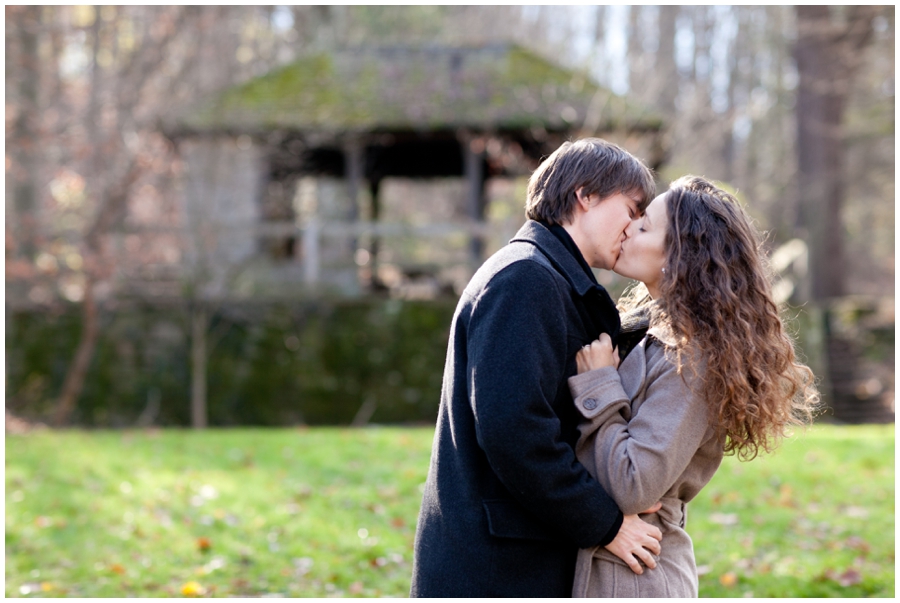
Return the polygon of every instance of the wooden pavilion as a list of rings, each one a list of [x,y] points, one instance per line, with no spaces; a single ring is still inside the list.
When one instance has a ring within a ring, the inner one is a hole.
[[[468,266],[474,267],[483,260],[488,178],[525,177],[564,140],[594,134],[618,143],[658,170],[665,157],[662,120],[648,108],[598,86],[584,73],[561,67],[513,43],[472,47],[390,47],[349,49],[308,56],[233,88],[167,121],[162,128],[177,144],[186,161],[185,197],[186,215],[202,222],[218,220],[229,234],[216,256],[233,262],[263,249],[272,257],[292,258],[299,279],[307,285],[333,286],[348,292],[367,286],[383,288],[376,269],[380,238],[411,230],[409,226],[381,222],[381,187],[386,178],[463,178],[465,183],[456,224],[417,225],[413,234],[426,238],[461,229],[469,237]],[[368,275],[359,281],[360,268]],[[331,235],[331,245],[321,243]]]

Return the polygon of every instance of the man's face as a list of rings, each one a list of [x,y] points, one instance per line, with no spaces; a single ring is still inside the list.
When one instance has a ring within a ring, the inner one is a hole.
[[[597,194],[589,196],[590,204],[589,209],[580,215],[577,227],[582,235],[580,242],[576,237],[576,242],[588,264],[595,268],[611,270],[617,261],[621,246],[626,237],[625,232],[633,219],[639,217],[638,200],[620,192],[601,201]]]

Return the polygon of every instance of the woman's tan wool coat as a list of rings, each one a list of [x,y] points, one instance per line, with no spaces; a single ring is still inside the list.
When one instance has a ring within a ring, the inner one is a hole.
[[[573,592],[574,597],[698,597],[698,581],[692,542],[686,531],[686,505],[711,479],[723,458],[723,444],[709,425],[707,406],[689,387],[691,370],[683,369],[684,380],[665,351],[664,334],[653,328],[621,363],[618,371],[609,366],[570,377],[568,381],[577,408],[584,418],[576,451],[578,459],[612,496],[625,515],[638,513],[661,501],[661,511],[641,517],[660,528],[663,534],[657,567],[638,575],[603,547],[579,550]]]

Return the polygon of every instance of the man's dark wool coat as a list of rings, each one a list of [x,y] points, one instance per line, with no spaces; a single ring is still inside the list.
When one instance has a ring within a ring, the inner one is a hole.
[[[539,222],[528,221],[512,241],[481,266],[462,295],[453,318],[430,468],[417,527],[411,596],[434,597],[570,597],[577,549],[611,542],[623,519],[613,500],[574,457],[578,418],[566,380],[576,372],[577,350],[607,331],[615,340],[620,320],[608,293],[593,280],[559,238]]]

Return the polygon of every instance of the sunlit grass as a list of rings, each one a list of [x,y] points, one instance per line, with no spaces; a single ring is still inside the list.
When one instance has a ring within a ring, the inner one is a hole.
[[[408,594],[413,536],[431,440],[430,430],[377,429],[357,430],[312,429],[308,430],[216,430],[198,434],[185,431],[41,433],[6,439],[6,596],[36,593],[84,597],[181,595],[184,584],[196,581],[207,595],[251,595],[279,593],[286,596],[401,595]]]
[[[776,453],[744,464],[728,457],[710,484],[689,507],[688,529],[693,538],[698,565],[706,572],[700,579],[700,596],[809,597],[894,597],[894,425],[876,426],[817,426],[786,441]]]
[[[360,429],[159,431],[147,432],[41,432],[6,438],[6,596],[205,596],[407,596],[415,525],[433,435],[430,428],[376,428]],[[744,464],[728,458],[716,478],[690,507],[688,524],[702,571],[700,596],[894,596],[894,515],[893,426],[885,427],[819,427],[786,443],[777,454]]]

